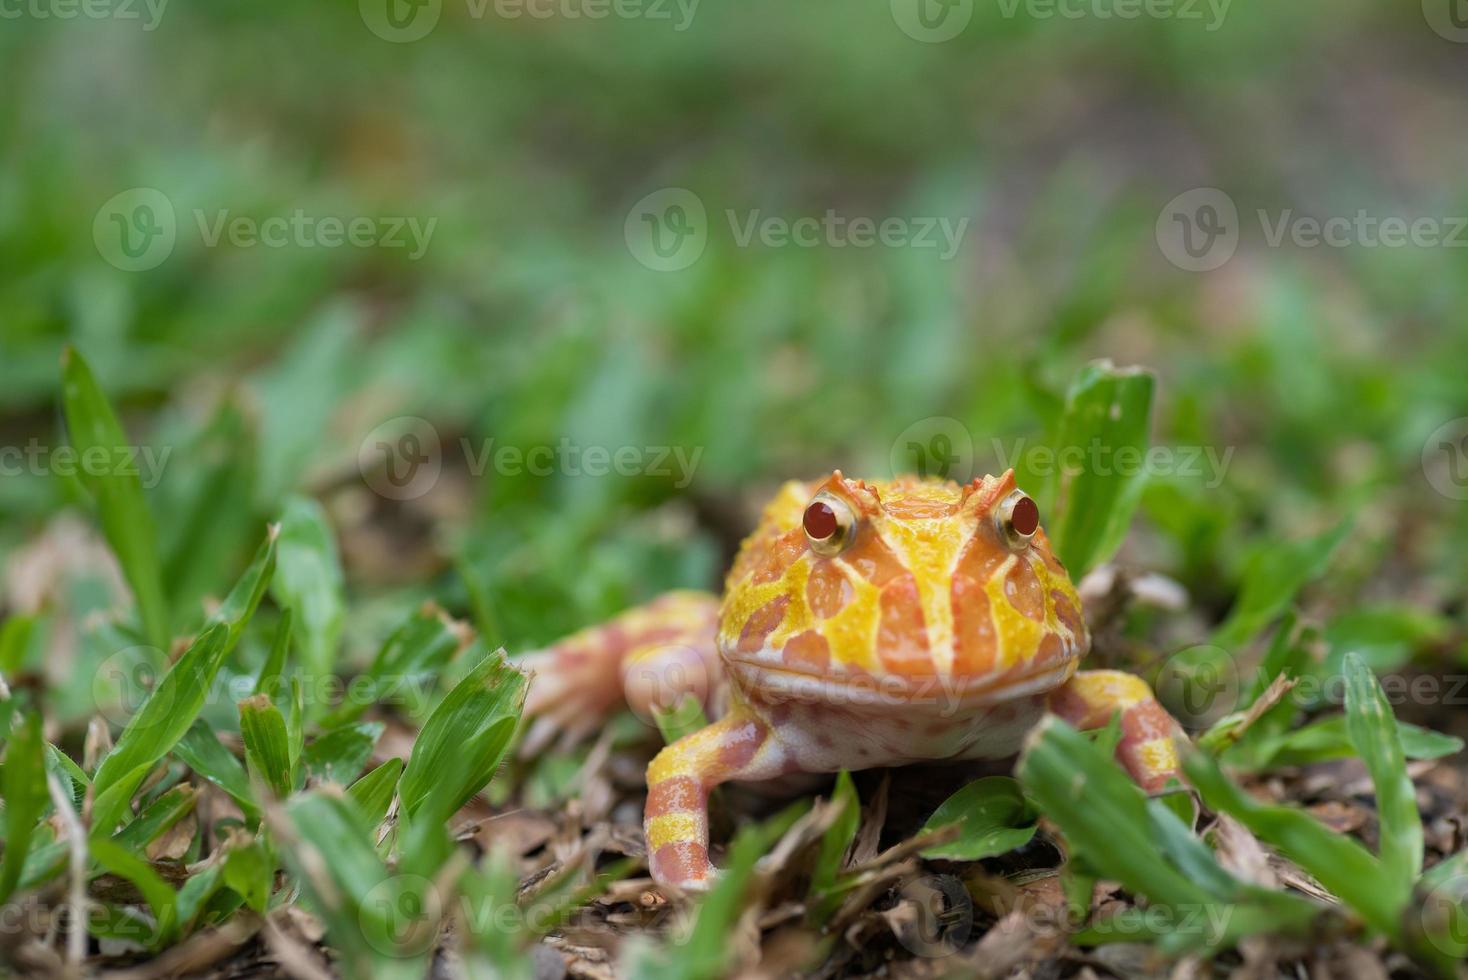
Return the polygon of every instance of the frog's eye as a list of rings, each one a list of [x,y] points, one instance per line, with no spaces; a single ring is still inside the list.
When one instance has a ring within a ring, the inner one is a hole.
[[[812,551],[823,557],[833,557],[841,553],[853,538],[856,523],[855,516],[847,503],[834,495],[823,491],[815,496],[805,510],[802,520],[804,531]]]
[[[1022,548],[1032,539],[1039,527],[1039,508],[1032,499],[1021,491],[1015,490],[1001,501],[995,513],[996,526],[1000,534],[1012,548]]]

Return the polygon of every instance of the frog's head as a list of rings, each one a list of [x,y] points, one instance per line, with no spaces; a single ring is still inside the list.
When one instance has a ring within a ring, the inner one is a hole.
[[[787,482],[766,509],[757,529],[744,543],[727,579],[719,636],[720,650],[735,664],[839,680],[843,674],[915,680],[948,677],[968,687],[1001,689],[1024,678],[1066,673],[1090,643],[1075,588],[1050,547],[1033,500],[1016,488],[1012,471],[965,484],[908,477],[877,483],[846,479],[839,471],[814,483]]]

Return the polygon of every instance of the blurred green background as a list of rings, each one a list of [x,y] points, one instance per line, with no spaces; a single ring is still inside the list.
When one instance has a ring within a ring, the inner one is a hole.
[[[1199,636],[1226,611],[1250,557],[1355,515],[1354,531],[1313,600],[1323,618],[1362,609],[1462,622],[1468,547],[1468,479],[1434,490],[1422,457],[1431,433],[1468,412],[1468,254],[1462,247],[1270,244],[1267,229],[1282,216],[1451,218],[1468,213],[1468,47],[1444,37],[1417,3],[1311,2],[1174,7],[1175,16],[1048,15],[1040,4],[864,2],[633,3],[391,2],[336,3],[179,3],[63,19],[61,0],[26,0],[0,22],[0,445],[40,452],[65,440],[57,406],[60,351],[69,342],[85,353],[138,443],[170,454],[148,496],[159,525],[168,598],[180,629],[231,582],[290,493],[318,497],[337,530],[353,606],[348,649],[366,652],[404,608],[432,595],[522,650],[674,585],[713,585],[762,496],[780,479],[831,469],[885,478],[904,430],[956,418],[973,438],[975,473],[999,467],[997,446],[1044,439],[1069,378],[1095,357],[1157,372],[1154,443],[1230,453],[1224,473],[1158,473],[1120,561],[1177,578],[1193,598],[1177,634]],[[86,498],[76,480],[27,463],[0,478],[0,542],[8,609],[24,608],[61,565],[67,628],[114,603],[70,522]],[[699,461],[686,488],[674,475],[475,472],[471,455],[492,446],[676,447]],[[750,215],[791,220],[832,212],[848,219],[967,222],[958,249],[738,241]],[[1179,268],[1157,236],[1178,194],[1212,186],[1237,207],[1238,251],[1210,272]],[[278,246],[210,233],[221,216],[254,224],[296,215],[366,220],[379,235],[410,219],[431,232],[423,247],[328,245],[304,231]],[[374,492],[373,446],[399,439],[403,417],[424,419],[439,442],[440,478],[410,500]],[[686,188],[703,208],[703,250],[682,269],[649,268],[637,232],[676,215],[638,211],[664,188]],[[142,235],[171,215],[137,212],[138,187],[171,211],[173,243],[132,272],[118,229]]]

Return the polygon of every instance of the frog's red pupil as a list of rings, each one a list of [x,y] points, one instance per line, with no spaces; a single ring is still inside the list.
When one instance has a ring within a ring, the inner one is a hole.
[[[810,504],[805,511],[803,521],[805,531],[813,540],[823,540],[832,536],[837,531],[838,523],[836,512],[830,505],[824,502],[818,501]]]
[[[1011,513],[1011,524],[1017,533],[1027,536],[1035,533],[1039,525],[1039,512],[1036,504],[1030,497],[1022,497],[1014,503]]]

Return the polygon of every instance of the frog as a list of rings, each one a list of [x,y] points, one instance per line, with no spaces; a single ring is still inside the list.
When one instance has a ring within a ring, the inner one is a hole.
[[[871,482],[835,471],[825,478],[786,481],[770,500],[727,571],[722,594],[685,590],[670,592],[528,655],[523,663],[531,672],[524,746],[533,753],[556,737],[571,741],[588,736],[624,703],[643,718],[694,702],[709,724],[666,745],[648,764],[643,828],[650,874],[659,885],[692,893],[710,888],[718,875],[709,853],[709,793],[722,782],[777,783],[786,777],[929,763],[1013,758],[1048,712],[1085,731],[1120,723],[1115,758],[1142,789],[1152,795],[1181,785],[1179,750],[1183,733],[1144,680],[1126,671],[1078,668],[1092,643],[1077,590],[1046,534],[1035,499],[1017,486],[1013,470],[964,482],[912,475]]]

